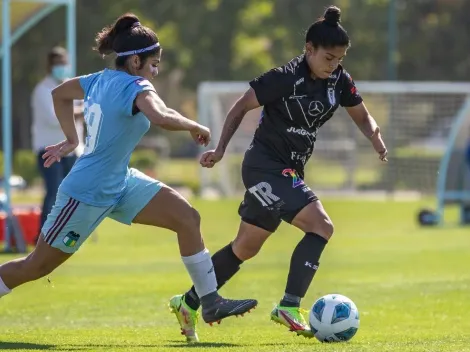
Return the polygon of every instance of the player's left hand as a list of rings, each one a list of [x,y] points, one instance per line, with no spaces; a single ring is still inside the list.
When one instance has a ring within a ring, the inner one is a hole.
[[[384,162],[388,162],[387,155],[388,157],[388,152],[384,142],[383,141],[380,133],[380,129],[377,125],[377,127],[370,139],[373,146],[375,150],[379,155],[379,159]]]
[[[55,145],[48,146],[44,149],[47,151],[43,154],[42,158],[45,160],[44,165],[47,168],[51,166],[54,162],[60,162],[62,157],[66,156],[72,152],[77,148],[78,142],[74,143],[67,140],[65,140]]]
[[[387,162],[388,161],[387,157],[388,153],[387,149],[383,149],[385,150],[382,150],[378,152],[379,154],[379,159],[384,162]]]

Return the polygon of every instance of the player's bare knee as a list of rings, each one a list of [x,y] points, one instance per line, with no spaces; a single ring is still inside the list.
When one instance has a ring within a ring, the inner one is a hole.
[[[194,230],[199,230],[201,222],[201,217],[199,213],[196,209],[189,205],[185,209],[178,212],[178,222],[176,232],[180,232],[184,231],[185,232],[189,231],[191,232]]]
[[[196,209],[192,208],[191,207],[192,213],[192,215],[195,227],[199,229],[201,224],[201,218],[200,214]]]
[[[188,210],[187,218],[186,221],[186,225],[190,227],[190,228],[194,228],[199,229],[200,227],[201,221],[201,217],[198,211],[194,208],[190,206]]]
[[[322,232],[321,236],[328,240],[333,236],[334,230],[334,225],[330,218],[326,219],[325,218],[322,228]]]
[[[331,220],[327,217],[325,218],[324,218],[319,221],[313,221],[308,224],[304,227],[304,231],[307,233],[314,233],[328,240],[331,238],[334,232],[334,226]]]
[[[320,223],[312,225],[312,231],[308,231],[315,233],[328,240],[331,238],[334,232],[334,226],[332,222],[329,218],[325,218]]]

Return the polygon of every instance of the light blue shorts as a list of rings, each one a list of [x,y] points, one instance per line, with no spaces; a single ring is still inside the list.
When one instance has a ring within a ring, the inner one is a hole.
[[[61,250],[66,253],[75,253],[102,221],[107,217],[111,218],[121,223],[130,225],[136,216],[160,190],[164,184],[149,177],[136,169],[131,169],[128,184],[122,196],[116,204],[106,207],[99,207],[85,204],[68,196],[62,192],[57,193],[56,201],[43,227],[41,232],[46,242],[53,247]]]

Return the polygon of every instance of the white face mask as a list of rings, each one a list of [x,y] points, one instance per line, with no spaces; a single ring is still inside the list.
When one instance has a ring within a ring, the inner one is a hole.
[[[65,79],[69,78],[69,73],[70,71],[69,66],[65,65],[54,65],[52,68],[52,75],[56,80],[61,81],[65,80]]]

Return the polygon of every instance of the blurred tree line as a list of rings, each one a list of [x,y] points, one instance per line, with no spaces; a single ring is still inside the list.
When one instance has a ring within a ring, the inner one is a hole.
[[[325,6],[333,4],[341,7],[343,24],[352,38],[352,47],[344,63],[356,80],[378,80],[387,78],[388,14],[390,0],[335,0],[329,1],[283,0],[108,0],[77,0],[77,74],[83,74],[111,66],[113,61],[104,61],[93,49],[95,33],[128,10],[139,15],[142,23],[155,29],[164,48],[161,73],[156,83],[157,89],[169,106],[177,108],[189,117],[196,118],[196,89],[199,82],[206,80],[248,80],[270,68],[282,64],[303,51],[304,32],[312,22],[324,12]],[[397,0],[398,52],[396,59],[398,80],[442,80],[461,81],[470,80],[470,62],[468,46],[470,42],[470,0]],[[50,15],[24,36],[12,49],[14,116],[14,149],[29,148],[31,144],[30,131],[31,122],[30,95],[34,86],[45,74],[46,54],[53,45],[65,45],[65,8],[61,9]],[[174,150],[181,152],[186,136],[172,134],[171,142]],[[151,133],[164,133],[155,129]]]

